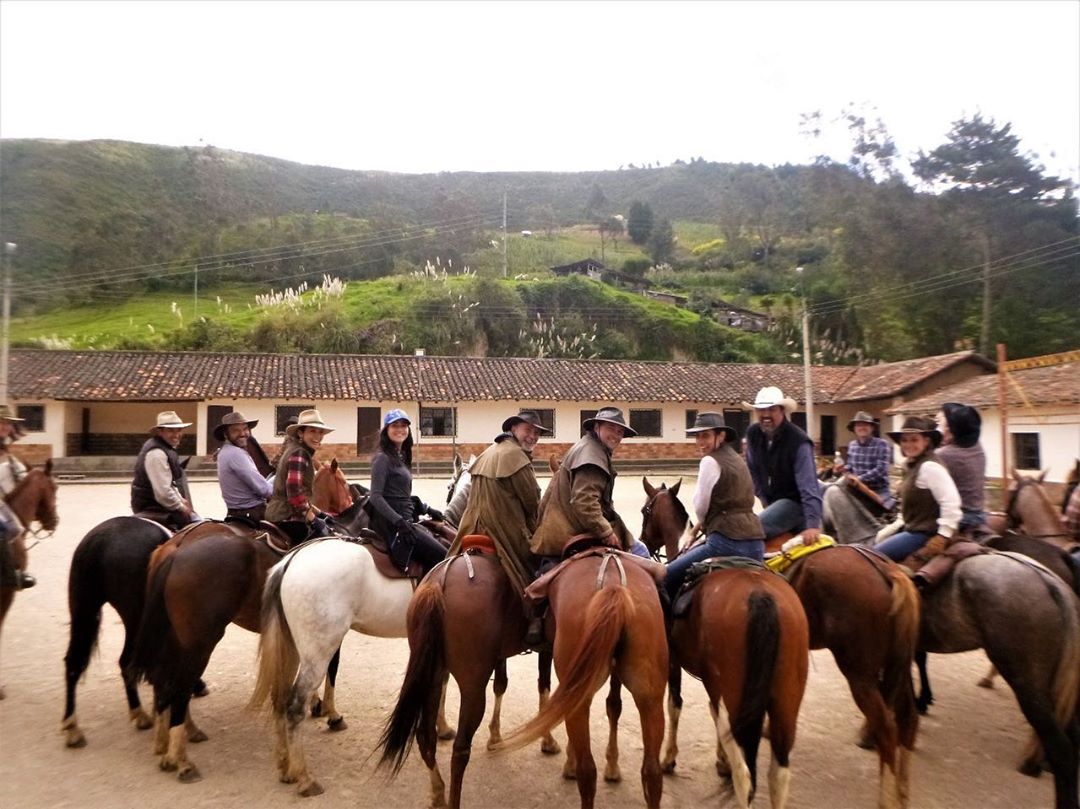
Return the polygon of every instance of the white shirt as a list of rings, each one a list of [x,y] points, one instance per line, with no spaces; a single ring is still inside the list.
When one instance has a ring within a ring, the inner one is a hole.
[[[0,493],[5,497],[11,493],[19,482],[26,474],[27,470],[24,464],[17,458],[9,453],[0,454]]]
[[[719,481],[721,473],[721,468],[715,458],[707,455],[700,460],[697,485],[691,501],[695,516],[697,525],[703,525],[708,512],[709,505],[714,487]]]

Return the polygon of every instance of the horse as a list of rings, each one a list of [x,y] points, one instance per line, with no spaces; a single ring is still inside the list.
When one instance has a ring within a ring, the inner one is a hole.
[[[879,806],[906,805],[908,790],[910,757],[919,725],[909,673],[919,630],[919,601],[916,589],[897,565],[879,555],[856,546],[836,546],[805,557],[787,575],[804,608],[809,628],[809,649],[829,648],[848,684],[854,699],[867,720],[867,735],[879,753]],[[687,524],[688,513],[677,497],[677,487],[654,487],[646,480],[642,481],[648,498],[643,514],[642,541],[675,547]]]
[[[756,788],[756,760],[766,714],[772,753],[769,775],[771,805],[777,809],[786,807],[790,780],[789,755],[794,743],[798,715],[808,675],[809,629],[802,605],[789,583],[766,568],[735,567],[710,571],[695,585],[686,617],[674,620],[671,632],[672,657],[669,684],[669,725],[662,765],[665,772],[673,772],[676,764],[678,723],[681,710],[681,669],[704,682],[717,735],[717,771],[732,780],[738,807],[749,808]]]
[[[604,780],[620,780],[616,726],[621,712],[620,688],[624,683],[633,696],[639,712],[643,737],[642,784],[646,805],[651,809],[659,808],[663,786],[659,755],[664,733],[663,701],[669,661],[664,618],[655,580],[639,563],[626,563],[619,552],[609,550],[600,555],[574,556],[550,583],[548,637],[553,638],[554,662],[560,682],[555,692],[534,718],[492,748],[507,751],[521,748],[549,732],[557,723],[565,721],[568,740],[565,776],[576,778],[582,808],[591,809],[594,803],[597,771],[590,747],[589,712],[594,694],[610,676],[613,688],[606,704],[610,727]]]
[[[145,602],[147,574],[152,553],[174,535],[170,530],[152,520],[133,516],[118,516],[96,525],[82,539],[72,555],[68,586],[68,603],[70,619],[69,642],[65,656],[66,699],[61,727],[67,748],[82,748],[88,743],[85,734],[79,725],[76,713],[76,691],[97,643],[103,605],[110,604],[120,616],[126,634],[119,663],[128,709],[128,718],[138,730],[147,730],[154,722],[141,705],[136,679],[130,670],[135,641]],[[341,501],[337,483],[330,485],[330,475],[316,472],[313,502],[324,511],[337,511]],[[191,543],[208,534],[220,532],[220,524],[207,522],[189,529],[176,541]],[[208,691],[200,676],[193,685],[193,696],[204,696]],[[331,668],[327,686],[332,690],[337,666]],[[206,736],[199,731],[188,741],[202,741]],[[321,715],[321,701],[313,705],[313,715]]]
[[[28,561],[28,553],[25,537],[27,530],[39,535],[37,529],[30,528],[33,522],[39,523],[46,536],[55,531],[59,521],[56,503],[57,482],[52,475],[52,460],[48,459],[42,469],[29,468],[5,500],[8,507],[21,523],[15,536],[3,541],[10,541],[11,562],[17,571],[26,571]],[[12,604],[17,590],[0,579],[0,629],[2,629],[4,619]],[[0,700],[5,696],[0,687]]]

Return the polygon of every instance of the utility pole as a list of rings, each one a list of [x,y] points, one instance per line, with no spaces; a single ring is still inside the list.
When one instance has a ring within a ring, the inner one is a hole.
[[[797,267],[796,271],[800,280],[800,284],[802,295],[802,334],[804,378],[804,394],[806,410],[806,431],[812,442],[814,442],[816,435],[814,416],[810,353],[809,315],[803,279],[804,267]]]
[[[198,263],[196,263],[194,269],[194,290],[193,313],[192,323],[198,318]]]
[[[503,232],[502,245],[502,259],[503,279],[507,278],[508,274],[507,245],[507,195],[504,190],[503,201],[503,205],[502,228]]]
[[[6,242],[4,246],[3,267],[2,333],[0,333],[0,403],[6,404],[8,400],[8,381],[10,321],[11,279],[11,263],[17,251],[17,244],[12,242]]]
[[[985,357],[989,357],[990,347],[991,295],[990,286],[990,272],[991,268],[989,239],[984,228],[981,233],[981,242],[984,260],[983,271],[983,287],[982,316],[980,340],[980,353]]]

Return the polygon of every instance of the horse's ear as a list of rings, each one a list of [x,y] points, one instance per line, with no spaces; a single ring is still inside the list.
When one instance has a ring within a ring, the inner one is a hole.
[[[47,476],[51,476],[53,467],[53,461],[51,457],[46,461],[43,472]]]
[[[643,476],[642,481],[644,490],[650,498],[654,496],[656,492],[656,489],[650,483],[647,478]]]
[[[455,452],[453,459],[453,471],[455,477],[459,476],[461,471],[462,465],[462,460],[459,454]]]
[[[331,473],[332,472],[336,473],[339,467],[339,463],[335,455],[330,464]]]
[[[682,482],[681,478],[670,488],[670,492],[673,497],[677,495]]]
[[[561,465],[561,461],[559,456],[551,455],[548,460],[550,471],[554,473],[558,471]]]
[[[1045,469],[1041,470],[1038,476],[1038,481],[1040,484],[1043,483],[1049,471],[1049,467]]]
[[[1012,476],[1016,483],[1020,483],[1022,481],[1022,477],[1017,469],[1014,466],[1012,469]]]

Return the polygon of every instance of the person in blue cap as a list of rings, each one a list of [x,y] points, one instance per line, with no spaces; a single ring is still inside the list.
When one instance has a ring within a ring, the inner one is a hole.
[[[443,514],[412,495],[412,438],[409,416],[402,409],[392,409],[385,414],[379,436],[379,449],[371,459],[371,481],[369,500],[372,528],[389,541],[392,559],[403,568],[412,560],[419,561],[425,572],[446,557],[446,548],[425,528],[414,521],[426,512],[432,519],[442,521]]]

